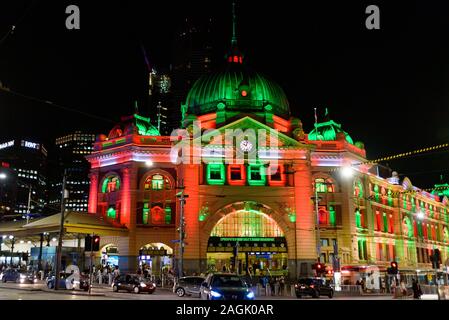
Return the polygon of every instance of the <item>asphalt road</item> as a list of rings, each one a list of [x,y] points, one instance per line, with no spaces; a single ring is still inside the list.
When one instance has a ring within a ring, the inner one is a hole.
[[[173,293],[170,289],[163,289],[159,288],[152,294],[148,294],[144,293],[138,294],[123,292],[116,293],[112,292],[111,288],[106,286],[102,287],[94,287],[92,290],[92,296],[88,296],[85,292],[79,292],[73,293],[69,291],[63,290],[55,292],[46,288],[44,284],[30,284],[0,283],[0,300],[179,300],[183,301],[188,300],[199,300],[199,297],[184,297],[180,298]],[[379,295],[377,296],[336,296],[332,299],[323,296],[318,299],[314,299],[310,297],[303,297],[301,300],[317,300],[323,301],[344,300],[392,300],[392,295]],[[265,296],[255,298],[258,300],[299,300],[295,297]]]

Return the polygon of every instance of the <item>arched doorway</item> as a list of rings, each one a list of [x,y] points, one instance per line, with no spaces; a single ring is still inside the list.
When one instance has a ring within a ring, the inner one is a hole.
[[[161,275],[169,273],[173,266],[173,249],[167,245],[162,243],[150,243],[140,248],[139,253],[139,266],[142,271],[149,274],[153,276],[160,277]]]
[[[119,265],[119,255],[118,247],[114,244],[106,244],[101,250],[101,264],[104,268],[108,266],[112,268]]]
[[[287,275],[287,266],[288,262],[287,245],[286,239],[284,233],[275,220],[263,211],[246,207],[238,210],[233,211],[219,220],[213,228],[208,241],[207,254],[207,265],[209,271],[218,271],[237,272],[242,275],[250,273],[252,275],[258,276],[262,274],[267,274],[272,276]]]

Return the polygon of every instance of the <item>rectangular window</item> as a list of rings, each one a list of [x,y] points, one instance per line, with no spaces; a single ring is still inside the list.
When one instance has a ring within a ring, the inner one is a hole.
[[[148,224],[149,218],[149,203],[147,202],[148,203],[144,203],[143,211],[142,216],[142,223],[144,224]]]
[[[248,168],[248,184],[252,186],[260,186],[265,185],[266,179],[265,171],[265,167],[262,165],[249,165]]]
[[[377,211],[375,213],[375,230],[377,231],[381,231],[381,218],[380,213],[381,212]]]
[[[223,185],[225,182],[225,168],[224,164],[220,163],[209,163],[211,164],[207,164],[207,173],[206,177],[208,185]]]
[[[329,246],[329,240],[327,238],[323,238],[322,240],[321,238],[321,245],[322,247],[326,247]]]
[[[107,213],[107,217],[110,218],[115,219],[116,217],[116,211],[115,206],[112,206],[108,208]]]
[[[242,180],[242,168],[239,166],[230,166],[230,180]]]
[[[271,181],[281,181],[282,179],[281,171],[281,167],[282,166],[278,165],[275,172],[272,174],[271,175]]]

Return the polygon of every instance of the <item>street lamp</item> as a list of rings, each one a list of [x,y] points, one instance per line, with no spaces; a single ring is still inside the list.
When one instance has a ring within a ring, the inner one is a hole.
[[[146,162],[145,160],[145,164],[148,168],[149,167],[153,166],[153,161],[151,160],[147,160]]]
[[[0,179],[1,179],[3,180],[7,178],[7,175],[4,173],[0,173]]]
[[[354,173],[354,169],[353,168],[349,166],[345,166],[344,168],[343,166],[341,173],[344,178],[350,178],[352,177]]]

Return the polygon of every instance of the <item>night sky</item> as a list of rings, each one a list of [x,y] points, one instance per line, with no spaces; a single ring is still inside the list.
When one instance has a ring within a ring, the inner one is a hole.
[[[293,114],[302,120],[307,132],[313,128],[313,108],[317,106],[321,119],[327,106],[334,121],[342,124],[355,140],[364,142],[370,159],[449,142],[449,4],[435,1],[369,1],[314,1],[308,4],[290,1],[247,1],[237,1],[239,45],[251,67],[271,77],[283,87],[289,99]],[[44,1],[0,1],[0,40],[13,24],[17,29],[0,43],[0,81],[14,91],[97,116],[106,120],[96,119],[0,91],[0,143],[16,136],[49,143],[57,136],[79,129],[97,133],[107,133],[120,116],[133,112],[133,100],[143,100],[146,93],[146,70],[140,46],[144,45],[153,64],[159,69],[168,69],[171,62],[171,45],[175,32],[186,18],[213,20],[214,62],[219,66],[230,42],[231,24],[231,1]],[[419,187],[431,187],[443,173],[449,178],[449,156],[447,150],[433,154],[388,162],[388,166],[407,176]],[[65,25],[65,7],[70,4],[78,4],[81,11],[81,30],[66,30]],[[381,30],[366,30],[365,25],[365,7],[370,4],[378,4],[381,12]]]

